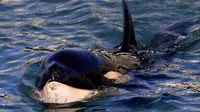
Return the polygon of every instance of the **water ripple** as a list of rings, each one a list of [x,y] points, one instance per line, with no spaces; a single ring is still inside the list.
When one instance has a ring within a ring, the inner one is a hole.
[[[96,49],[99,48],[113,50],[112,47],[120,43],[122,38],[123,24],[122,16],[121,0],[98,0],[100,1],[74,0],[69,1],[63,0],[58,1],[52,0],[0,0],[0,49],[1,53],[0,58],[0,91],[1,102],[0,109],[3,111],[41,111],[45,108],[30,97],[30,89],[34,88],[34,82],[38,68],[42,60],[50,53],[59,49],[71,47]],[[144,111],[165,112],[163,111],[178,112],[199,111],[199,103],[200,99],[199,95],[200,89],[199,85],[200,77],[200,63],[199,58],[200,52],[199,47],[200,37],[199,16],[200,2],[196,0],[146,0],[127,0],[133,16],[137,41],[140,46],[147,46],[158,32],[164,31],[171,25],[185,19],[196,21],[196,24],[188,29],[190,39],[169,55],[161,56],[152,60],[152,63],[143,69],[130,71],[133,76],[133,80],[123,85],[118,85],[119,93],[114,91],[114,95],[107,96],[91,101],[82,103],[70,108],[72,110],[93,111],[134,111],[139,112]],[[43,111],[65,111],[70,109],[64,108],[60,110],[48,109]],[[4,94],[12,97],[11,98],[1,97]]]

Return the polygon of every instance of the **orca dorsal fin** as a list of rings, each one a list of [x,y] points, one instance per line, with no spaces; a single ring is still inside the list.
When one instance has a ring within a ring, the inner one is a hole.
[[[121,47],[120,52],[128,52],[137,53],[136,50],[137,44],[135,39],[135,35],[133,23],[132,19],[127,3],[126,4],[125,0],[122,0],[123,14],[123,28],[124,26],[123,30],[124,34],[123,35],[123,42],[121,43]]]

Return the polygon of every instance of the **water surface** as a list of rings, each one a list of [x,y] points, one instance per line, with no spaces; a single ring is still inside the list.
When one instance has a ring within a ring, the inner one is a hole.
[[[120,94],[85,102],[79,103],[70,107],[59,109],[48,109],[30,97],[30,91],[34,86],[34,82],[36,77],[36,73],[42,60],[53,51],[63,48],[73,48],[71,47],[82,48],[113,50],[113,46],[121,42],[123,29],[123,18],[121,4],[120,0],[43,0],[5,0],[0,3],[0,64],[0,111],[44,111],[74,111],[78,110],[85,111],[114,111],[155,112],[196,112],[200,111],[200,55],[199,24],[197,24],[188,29],[188,33],[192,34],[195,38],[190,40],[172,54],[156,58],[152,64],[144,69],[134,70],[130,73],[134,75],[135,79],[119,88]],[[139,46],[147,46],[153,38],[158,32],[162,32],[172,24],[185,20],[198,20],[200,15],[200,2],[196,0],[127,0],[134,20],[137,41]]]

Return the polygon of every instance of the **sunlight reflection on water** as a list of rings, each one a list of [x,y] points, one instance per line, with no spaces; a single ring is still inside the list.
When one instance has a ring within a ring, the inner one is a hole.
[[[48,109],[30,97],[30,91],[34,86],[36,75],[40,62],[50,53],[56,50],[69,47],[97,49],[98,48],[112,50],[114,46],[121,42],[123,27],[122,23],[123,14],[122,16],[121,0],[82,1],[78,0],[65,1],[65,0],[58,1],[52,0],[0,0],[0,63],[1,63],[0,70],[0,91],[0,109],[3,111],[44,111],[74,111],[78,110],[87,111],[151,111],[158,112],[163,111],[178,112],[199,111],[200,101],[199,93],[200,89],[199,84],[200,77],[199,54],[200,40],[199,14],[200,2],[193,0],[189,1],[185,0],[137,0],[127,1],[131,10],[134,21],[137,40],[139,46],[148,46],[153,38],[158,32],[162,32],[171,25],[185,19],[197,20],[197,24],[189,28],[188,32],[191,33],[191,39],[184,43],[183,47],[176,50],[170,55],[163,56],[152,60],[152,62],[146,69],[134,70],[130,73],[134,75],[134,80],[119,87],[120,95],[112,95],[108,97],[104,97],[87,102],[79,103],[74,105],[69,108],[64,108],[56,110],[52,109]]]

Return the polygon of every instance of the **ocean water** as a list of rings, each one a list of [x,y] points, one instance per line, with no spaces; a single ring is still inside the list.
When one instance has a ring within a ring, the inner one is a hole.
[[[82,111],[91,112],[91,111],[104,112],[116,112],[120,111],[125,112],[200,112],[200,24],[196,24],[187,29],[187,33],[193,37],[189,39],[177,49],[170,54],[154,58],[150,64],[143,69],[135,70],[130,71],[134,79],[118,88],[119,93],[99,98],[86,102],[81,102],[64,108],[52,109],[46,107],[35,100],[31,96],[31,89],[34,88],[34,83],[40,63],[47,55],[54,51],[64,48],[81,48],[113,50],[113,47],[121,42],[123,31],[123,17],[121,4],[121,0],[1,0],[0,3],[0,91],[0,112],[14,112],[19,111],[36,112],[40,111],[49,112]],[[200,1],[195,0],[127,0],[134,22],[137,42],[140,47],[148,46],[156,34],[164,31],[173,24],[184,20],[197,21],[200,19]]]

